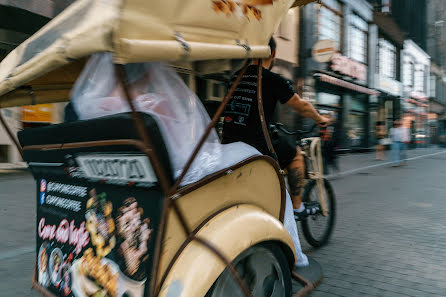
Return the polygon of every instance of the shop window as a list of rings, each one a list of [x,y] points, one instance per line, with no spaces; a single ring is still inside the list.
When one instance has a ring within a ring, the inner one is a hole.
[[[366,96],[362,96],[358,95],[358,97],[350,99],[350,109],[356,111],[364,111],[364,113],[367,109],[366,104],[367,100]]]
[[[0,145],[0,163],[7,163],[9,160],[9,146],[7,145]]]
[[[386,127],[388,131],[391,127],[392,128],[394,120],[393,113],[394,115],[394,102],[389,100],[390,101],[385,101],[385,111]]]
[[[320,5],[317,22],[317,28],[318,40],[325,40],[323,39],[333,40],[336,44],[338,49],[341,49],[342,42],[342,7],[339,1],[333,0],[323,0],[321,5]]]
[[[208,92],[206,100],[209,100],[222,101],[223,97],[224,97],[226,92],[226,88],[225,84],[219,81],[212,80],[208,80],[208,89],[207,87]]]
[[[428,96],[431,97],[436,97],[436,76],[434,75],[430,75],[429,80],[430,78],[429,88],[429,92]]]
[[[348,116],[348,128],[347,135],[349,139],[349,145],[352,147],[360,147],[364,145],[365,139],[365,134],[366,114],[364,113],[354,112],[350,112]]]
[[[220,96],[220,85],[216,83],[212,84],[212,97],[214,97],[219,98]]]
[[[414,84],[414,65],[412,61],[406,58],[405,59],[403,69],[403,83],[405,87],[412,88]]]
[[[339,95],[321,92],[317,93],[317,103],[321,105],[326,105],[330,106],[339,107],[341,96]]]
[[[350,58],[362,63],[367,64],[367,58],[368,50],[367,52],[368,44],[368,23],[358,16],[354,14],[351,17],[349,29],[349,54]]]
[[[196,83],[196,93],[199,98],[203,101],[207,99],[208,88],[206,80],[199,77],[197,77],[195,81]]]
[[[424,65],[417,65],[415,69],[414,78],[414,91],[420,92],[424,92],[424,84],[425,86],[424,79]]]
[[[397,78],[396,77],[397,57],[397,53],[395,45],[384,39],[380,39],[379,42],[379,74],[387,77],[393,79]]]
[[[10,118],[12,115],[12,113],[10,109],[2,109],[2,113],[5,118]]]

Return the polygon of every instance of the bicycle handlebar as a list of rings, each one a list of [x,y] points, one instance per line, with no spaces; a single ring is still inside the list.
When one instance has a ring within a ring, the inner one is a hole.
[[[299,135],[308,134],[312,132],[315,128],[318,125],[314,124],[313,124],[311,128],[308,130],[297,130],[293,132],[288,131],[284,126],[282,123],[276,123],[270,125],[271,128],[275,128],[281,131],[287,135]]]

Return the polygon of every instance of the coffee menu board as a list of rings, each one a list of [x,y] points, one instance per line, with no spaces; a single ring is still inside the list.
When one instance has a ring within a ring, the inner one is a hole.
[[[37,283],[57,296],[96,297],[120,297],[125,296],[140,297],[147,296],[145,287],[149,285],[152,271],[156,234],[160,225],[162,202],[162,196],[159,192],[144,188],[112,185],[58,177],[53,178],[43,177],[37,178],[37,230],[36,235]]]

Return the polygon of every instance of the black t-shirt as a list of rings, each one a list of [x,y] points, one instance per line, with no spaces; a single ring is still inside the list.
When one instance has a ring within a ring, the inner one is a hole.
[[[268,150],[261,126],[258,110],[257,91],[257,65],[250,65],[246,71],[240,83],[237,87],[224,111],[223,143],[229,143],[239,141],[245,142],[255,147],[264,154],[268,154]],[[284,104],[295,94],[291,83],[281,76],[263,68],[262,75],[262,95],[265,118],[267,125],[271,122],[277,102]],[[234,82],[238,73],[234,75],[232,82]]]

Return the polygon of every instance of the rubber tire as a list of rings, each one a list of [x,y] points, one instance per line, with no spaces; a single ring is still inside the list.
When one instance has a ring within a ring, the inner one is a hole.
[[[329,203],[330,207],[329,211],[330,215],[328,223],[328,227],[323,235],[320,239],[316,239],[312,234],[307,220],[312,220],[311,216],[310,216],[301,221],[302,229],[305,238],[309,244],[316,248],[321,247],[327,244],[332,234],[335,225],[336,213],[336,200],[334,192],[332,186],[328,180],[324,179],[324,184],[326,191],[327,195],[327,199]],[[310,180],[304,188],[302,202],[311,202],[310,198],[310,194],[312,190],[316,187],[316,180]]]
[[[267,242],[263,242],[265,243],[260,243],[253,246],[247,249],[234,259],[233,264],[237,263],[239,260],[243,258],[243,255],[247,253],[251,249],[257,247],[263,247],[267,249],[274,255],[278,262],[282,272],[285,285],[285,293],[283,297],[290,297],[292,292],[292,285],[291,270],[289,264],[285,255],[283,251],[277,243]],[[219,276],[214,283],[207,293],[206,293],[205,297],[211,297],[214,289],[216,285],[220,278]],[[227,267],[221,274],[220,276],[227,271]],[[257,297],[256,295],[252,297]]]

